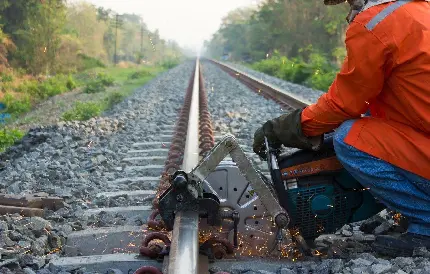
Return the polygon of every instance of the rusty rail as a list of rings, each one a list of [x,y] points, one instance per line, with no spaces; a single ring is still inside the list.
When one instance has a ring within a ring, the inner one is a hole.
[[[176,123],[173,138],[170,145],[168,154],[164,170],[161,175],[160,183],[158,187],[156,196],[153,202],[154,209],[158,209],[158,200],[160,196],[164,191],[168,189],[169,185],[168,178],[169,174],[172,174],[181,167],[183,160],[185,146],[191,102],[195,71],[194,69],[190,78],[183,105],[178,115],[178,119]],[[163,225],[158,222],[153,221],[157,214],[153,213],[150,220],[150,228],[157,229],[157,226],[152,227],[152,223],[161,227]]]
[[[199,213],[194,211],[178,211],[175,215],[172,237],[172,241],[169,256],[168,274],[198,274],[199,240],[198,236],[199,220]],[[188,173],[198,164],[199,160],[199,72],[199,60],[197,59],[196,64],[195,75],[190,108],[189,115],[186,143],[183,159],[182,170]]]
[[[214,138],[213,129],[212,125],[211,118],[208,108],[207,94],[206,91],[202,71],[200,68],[199,73],[199,130],[200,138],[199,136],[200,148],[200,156],[204,157],[206,153],[210,151],[215,145]]]
[[[160,182],[156,196],[153,202],[154,210],[148,219],[148,228],[154,231],[148,234],[142,242],[140,250],[141,255],[153,258],[159,258],[169,253],[169,274],[197,273],[198,265],[198,249],[199,245],[198,232],[198,215],[185,212],[178,214],[175,223],[171,243],[163,230],[164,226],[162,222],[155,218],[159,215],[158,206],[158,200],[161,194],[170,187],[169,175],[174,173],[177,169],[182,169],[188,172],[197,164],[200,158],[213,148],[214,144],[214,140],[211,116],[208,110],[208,103],[199,61],[197,59],[195,68],[190,78],[189,83],[184,100],[184,104],[179,113],[172,141],[169,150],[165,166],[160,178]],[[157,273],[154,269],[143,267],[139,273]]]
[[[207,59],[211,62],[215,64],[230,75],[238,80],[250,88],[251,90],[268,99],[270,99],[278,103],[284,110],[291,111],[300,108],[304,108],[312,103],[305,99],[286,91],[272,85],[256,78],[229,65],[212,59]]]

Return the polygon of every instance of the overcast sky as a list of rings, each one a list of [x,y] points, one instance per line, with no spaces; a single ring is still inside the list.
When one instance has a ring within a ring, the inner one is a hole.
[[[230,11],[236,8],[245,6],[256,5],[259,0],[160,0],[85,0],[98,6],[102,6],[116,11],[119,13],[134,13],[142,16],[149,29],[152,31],[158,28],[162,39],[171,39],[176,41],[183,47],[189,47],[196,48],[200,47],[205,39],[210,39],[211,35],[219,28],[222,18]]]

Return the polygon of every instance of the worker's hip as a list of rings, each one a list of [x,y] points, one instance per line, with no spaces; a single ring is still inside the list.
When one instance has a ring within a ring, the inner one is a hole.
[[[342,142],[358,150],[383,160],[395,166],[412,173],[430,180],[430,140],[428,136],[406,125],[381,118],[365,117],[358,119],[345,121],[336,131],[335,142]]]

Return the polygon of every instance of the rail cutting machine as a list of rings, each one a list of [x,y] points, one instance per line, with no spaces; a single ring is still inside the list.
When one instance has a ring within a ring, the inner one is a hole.
[[[244,255],[254,255],[272,251],[282,241],[291,239],[289,231],[297,231],[305,241],[312,240],[324,233],[332,233],[347,223],[368,219],[385,208],[345,170],[336,158],[331,135],[327,135],[320,151],[299,151],[284,155],[280,149],[272,149],[266,140],[266,158],[270,173],[270,178],[257,171],[232,135],[226,135],[189,174],[179,170],[171,176],[171,187],[161,195],[159,205],[160,214],[168,230],[173,229],[175,212],[183,210],[194,210],[199,212],[200,220],[200,232],[202,238],[216,235],[229,241]],[[227,155],[231,155],[231,160],[225,160]]]

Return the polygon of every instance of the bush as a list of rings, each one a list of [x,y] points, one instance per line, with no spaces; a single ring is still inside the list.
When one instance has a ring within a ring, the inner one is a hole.
[[[101,82],[104,86],[113,86],[115,82],[113,77],[110,76],[104,73],[99,73],[97,76],[97,80]]]
[[[88,56],[84,54],[79,54],[78,56],[80,59],[79,71],[80,69],[81,71],[99,67],[101,68],[105,68],[106,66],[103,62],[98,59]]]
[[[337,72],[335,71],[332,71],[324,73],[318,72],[314,73],[307,81],[307,85],[315,89],[324,91],[328,91],[336,76]]]
[[[252,68],[256,70],[279,78],[288,81],[299,84],[303,84],[316,89],[325,91],[329,88],[335,77],[338,68],[332,65],[325,56],[317,52],[308,50],[310,51],[307,63],[301,58],[295,58],[289,59],[286,57],[282,57],[277,54],[270,58],[257,62],[252,65]]]
[[[252,68],[267,74],[292,82],[300,84],[306,81],[306,80],[312,73],[312,71],[307,64],[300,59],[296,58],[290,60],[286,57],[273,56],[269,59],[263,60],[252,65]]]
[[[21,139],[24,135],[24,133],[22,131],[14,129],[5,129],[7,128],[0,130],[0,152],[2,152],[7,148],[10,146],[11,146]]]
[[[5,92],[10,91],[14,89],[15,85],[13,85],[13,83],[8,82],[6,83],[2,83],[0,86],[0,91]]]
[[[282,61],[280,58],[276,57],[271,57],[273,58],[263,60],[255,63],[252,66],[252,68],[258,71],[274,76],[277,74],[281,67],[284,61],[289,59],[285,58]]]
[[[4,83],[8,83],[13,82],[14,78],[11,74],[2,74],[4,75],[0,75],[0,82]]]
[[[97,103],[91,102],[76,102],[73,109],[70,110],[63,113],[62,118],[65,121],[69,121],[76,120],[83,121],[91,119],[93,117],[100,115],[103,109],[101,105]]]
[[[106,100],[106,102],[107,108],[111,108],[115,105],[123,101],[126,96],[123,94],[119,92],[113,92],[108,95],[105,100]]]
[[[294,83],[301,84],[305,83],[306,80],[311,76],[313,71],[311,67],[300,59],[293,59],[293,65],[294,63],[293,69],[293,73],[292,78],[289,80]]]
[[[94,93],[106,91],[105,87],[114,85],[114,78],[103,73],[98,73],[95,79],[87,84],[84,89],[85,94],[86,93]]]
[[[102,82],[98,81],[94,81],[87,84],[84,89],[84,93],[95,93],[102,92],[106,91],[106,89]]]
[[[165,69],[170,69],[177,66],[180,63],[179,60],[175,59],[168,59],[163,61],[159,64]]]
[[[330,86],[335,78],[338,70],[338,68],[329,63],[328,59],[323,55],[316,52],[310,53],[309,62],[309,66],[311,69],[312,73],[306,81],[307,85],[315,89],[327,91]]]
[[[72,76],[69,75],[68,80],[67,78],[66,86],[68,90],[72,90],[78,87],[77,86],[77,85],[75,81]]]
[[[23,84],[19,87],[18,86],[18,91],[24,92],[30,95],[36,99],[42,99],[64,93],[73,89],[76,88],[76,84],[71,76],[61,75],[57,75],[46,80],[42,82],[34,81],[28,81]]]
[[[8,93],[6,93],[3,99],[3,103],[7,106],[6,111],[7,112],[12,115],[13,114],[19,114],[27,112],[31,110],[31,105],[30,96],[26,95],[18,96],[20,97],[15,97]]]
[[[292,61],[288,59],[285,57],[284,59],[283,57],[283,62],[278,71],[273,74],[272,75],[285,80],[290,81],[292,82],[296,73],[296,67],[295,69],[296,64]]]
[[[128,79],[131,80],[138,79],[146,77],[152,76],[152,73],[146,70],[141,70],[139,71],[133,72],[133,73],[129,75]]]

